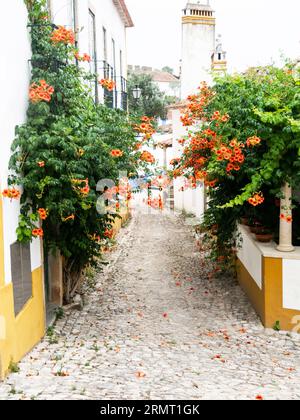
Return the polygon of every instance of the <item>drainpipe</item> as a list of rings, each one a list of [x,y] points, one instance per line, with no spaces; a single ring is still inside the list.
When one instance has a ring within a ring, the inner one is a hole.
[[[295,250],[292,244],[292,220],[288,221],[287,218],[292,218],[292,191],[291,186],[286,182],[282,188],[282,193],[284,198],[281,199],[281,203],[280,207],[281,215],[284,215],[286,217],[280,217],[280,228],[279,245],[277,248],[278,251],[283,252],[291,252]]]

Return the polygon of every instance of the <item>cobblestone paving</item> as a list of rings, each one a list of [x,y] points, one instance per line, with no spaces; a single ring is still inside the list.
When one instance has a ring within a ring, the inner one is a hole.
[[[300,399],[300,342],[298,337],[263,329],[247,299],[235,281],[229,279],[211,280],[197,250],[190,228],[178,216],[160,215],[143,215],[137,212],[128,227],[121,232],[119,248],[111,255],[111,263],[99,277],[96,288],[87,298],[86,306],[82,312],[73,312],[57,323],[55,330],[57,338],[47,338],[34,349],[20,364],[20,373],[12,374],[0,387],[0,399],[230,399],[255,399],[259,395],[266,399]]]

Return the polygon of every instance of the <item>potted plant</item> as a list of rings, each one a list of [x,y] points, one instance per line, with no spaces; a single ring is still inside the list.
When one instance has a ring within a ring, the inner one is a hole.
[[[250,226],[249,224],[250,230],[251,232],[255,234],[260,233],[264,228],[264,227],[261,222],[260,222],[256,220],[256,221],[251,222]]]
[[[270,229],[264,228],[264,227],[257,231],[256,236],[256,240],[259,242],[264,243],[268,243],[272,241],[273,239],[273,234]]]

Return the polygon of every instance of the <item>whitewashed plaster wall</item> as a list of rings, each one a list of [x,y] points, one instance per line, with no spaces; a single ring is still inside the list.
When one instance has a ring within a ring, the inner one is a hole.
[[[1,45],[0,80],[0,90],[1,94],[0,109],[0,187],[1,191],[7,187],[8,169],[9,161],[11,153],[11,145],[15,136],[15,126],[23,124],[26,120],[26,113],[28,105],[28,93],[30,81],[30,70],[29,61],[31,57],[30,39],[27,24],[27,11],[23,1],[18,0],[0,1],[0,14],[1,18],[0,33],[0,39],[5,41]],[[5,279],[6,284],[11,282],[11,262],[10,245],[17,241],[16,231],[20,209],[19,201],[11,201],[4,198],[3,203],[4,247]],[[41,253],[40,240],[36,239],[31,246],[31,257],[33,270],[41,266]],[[12,29],[12,21],[14,26],[17,30]]]
[[[212,82],[212,78],[210,74],[211,70],[211,58],[215,45],[215,25],[207,25],[186,23],[182,25],[182,67],[181,90],[181,98],[184,99],[190,94],[194,94],[202,81],[210,83]]]
[[[180,83],[170,82],[155,82],[156,86],[160,89],[160,91],[164,93],[168,96],[171,96],[180,97]]]
[[[182,192],[181,189],[185,184],[185,178],[181,177],[174,181],[174,196],[175,208],[180,211],[184,211],[194,214],[197,218],[202,219],[204,213],[205,207],[205,191],[203,186],[200,186],[195,189],[190,188]],[[179,109],[173,109],[172,112],[173,140],[173,146],[170,152],[172,158],[176,158],[181,157],[183,152],[183,148],[178,142],[178,140],[187,134],[186,129],[181,122],[181,113]]]
[[[300,260],[283,259],[283,308],[288,309],[296,310],[300,311]]]
[[[103,61],[105,60],[104,49],[104,34],[103,27],[106,31],[107,49],[107,61],[109,65],[114,66],[113,49],[113,39],[115,43],[115,69],[117,78],[118,92],[120,89],[120,76],[127,78],[127,57],[126,30],[125,26],[117,9],[112,0],[77,0],[77,17],[76,28],[74,28],[72,4],[72,0],[51,0],[52,18],[55,24],[65,26],[79,31],[78,36],[78,47],[81,53],[87,53],[91,55],[91,51],[89,31],[89,10],[95,15],[96,31],[96,37],[97,63],[99,78],[103,78]],[[86,70],[94,71],[93,64],[83,64]],[[101,102],[103,99],[103,90],[99,86],[99,96]],[[122,50],[122,61],[120,56]]]

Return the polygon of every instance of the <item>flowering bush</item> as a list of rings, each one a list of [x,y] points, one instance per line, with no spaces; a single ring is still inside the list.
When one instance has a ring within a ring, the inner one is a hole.
[[[50,102],[53,94],[54,93],[54,89],[53,87],[48,85],[45,80],[40,80],[39,84],[35,83],[33,83],[30,87],[29,94],[29,98],[33,103],[37,103],[43,101]]]
[[[16,199],[16,200],[20,198],[21,194],[19,190],[15,188],[11,188],[3,190],[2,194],[4,198],[8,198],[12,200],[12,199]]]
[[[263,193],[258,193],[256,194],[248,200],[249,204],[250,204],[255,207],[260,205],[264,202],[264,198],[262,194]]]
[[[42,208],[38,209],[38,213],[39,215],[41,220],[46,220],[48,216],[48,213],[46,209],[40,209]]]
[[[35,229],[32,230],[32,235],[35,237],[43,237],[44,235],[43,229],[39,228]]]
[[[32,51],[32,83],[26,124],[17,128],[10,165],[12,172],[9,182],[11,186],[22,185],[24,191],[21,198],[21,215],[17,232],[19,241],[26,242],[35,237],[44,237],[45,253],[58,249],[64,258],[65,301],[69,302],[74,294],[83,269],[89,264],[93,264],[100,253],[103,246],[113,235],[113,223],[118,214],[119,204],[111,211],[98,214],[97,203],[104,191],[97,191],[97,182],[103,179],[112,179],[117,185],[120,171],[135,175],[140,154],[136,152],[137,137],[132,123],[124,112],[95,104],[88,90],[86,80],[94,79],[96,75],[89,75],[74,63],[74,34],[61,27],[54,30],[47,16],[45,0],[26,0],[31,27]],[[20,192],[12,188],[2,193],[9,198],[20,198]],[[118,150],[118,158],[111,152]]]
[[[142,136],[142,142],[147,142],[155,133],[156,132],[152,122],[154,120],[146,116],[142,116],[144,117],[141,117],[141,121],[137,124],[134,125],[134,129]]]
[[[75,44],[75,32],[74,34],[73,30],[69,30],[63,27],[64,26],[59,26],[58,28],[53,31],[51,37],[51,41],[55,44],[62,43],[68,45],[68,44],[73,45]]]
[[[119,149],[115,149],[113,150],[112,150],[110,154],[111,154],[111,156],[115,158],[119,158],[123,156],[124,153],[120,150]]]
[[[143,151],[140,157],[140,159],[144,162],[151,163],[151,164],[155,163],[155,159],[153,155],[149,152],[147,151]]]
[[[99,82],[100,85],[105,89],[109,91],[113,91],[115,89],[116,85],[115,81],[110,79],[101,79]]]
[[[76,59],[77,60],[81,62],[86,62],[90,63],[91,61],[91,56],[86,53],[85,52],[82,56],[79,52],[80,51],[75,51],[74,56]]]
[[[285,181],[297,187],[300,183],[299,161],[300,139],[300,125],[299,121],[300,103],[298,71],[289,65],[283,69],[271,67],[253,69],[241,75],[228,76],[217,80],[214,87],[210,88],[204,83],[200,86],[199,93],[188,98],[188,103],[182,117],[182,123],[188,130],[186,138],[182,139],[183,154],[181,158],[173,160],[174,171],[173,176],[185,176],[189,182],[189,187],[196,187],[200,181],[206,184],[210,198],[210,206],[205,216],[205,228],[213,228],[214,235],[207,235],[215,260],[229,253],[236,246],[236,222],[244,215],[267,226],[278,234],[279,211],[274,204],[281,196],[281,187]]]

